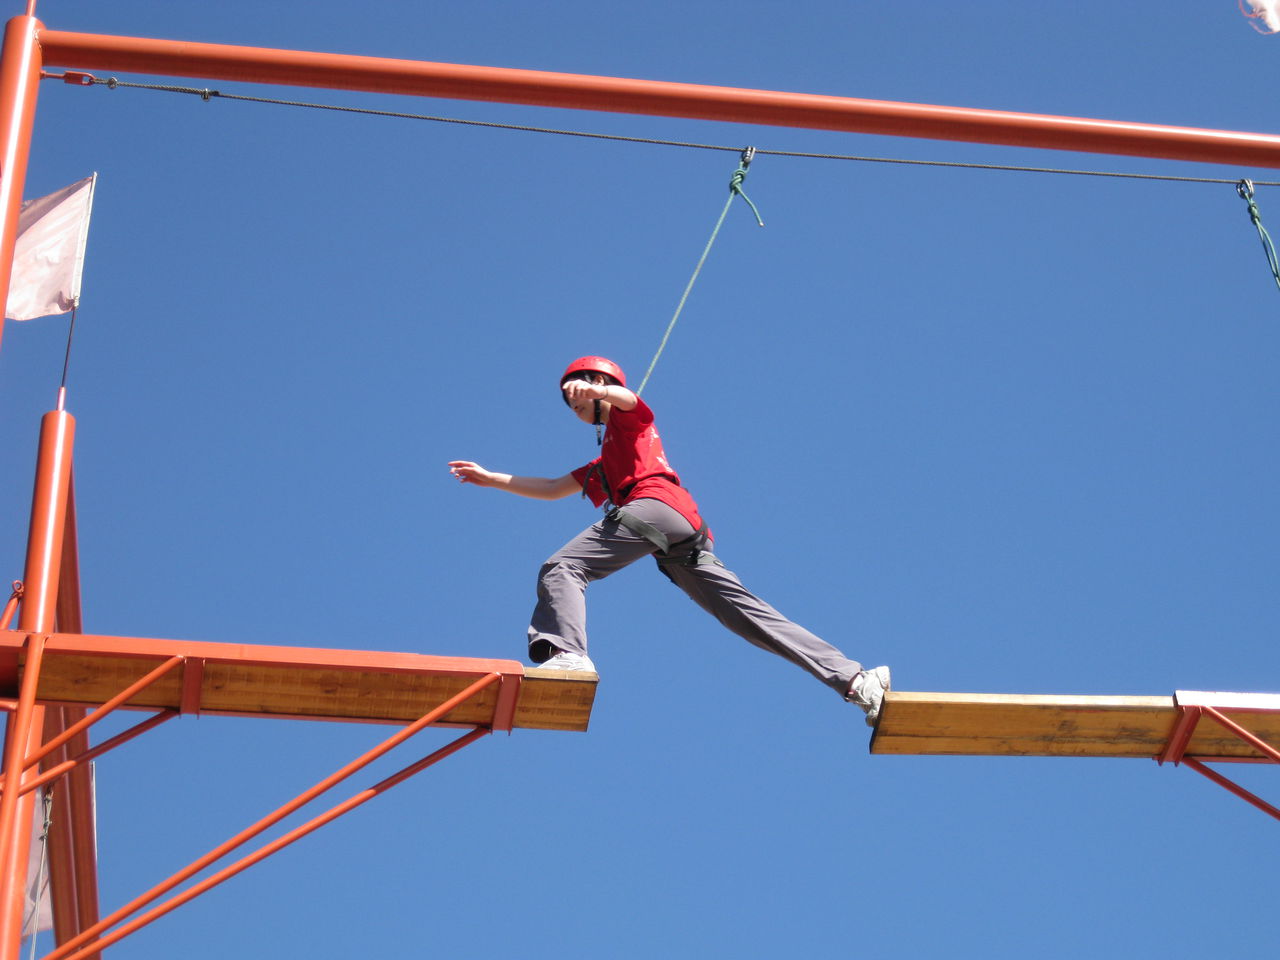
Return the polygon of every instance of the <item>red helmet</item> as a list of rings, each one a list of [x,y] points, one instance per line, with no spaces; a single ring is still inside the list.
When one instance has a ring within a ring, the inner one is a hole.
[[[566,369],[560,380],[561,387],[569,379],[577,374],[588,373],[600,373],[613,377],[621,387],[626,385],[625,376],[621,368],[613,362],[605,358],[597,356],[586,356],[574,360]]]

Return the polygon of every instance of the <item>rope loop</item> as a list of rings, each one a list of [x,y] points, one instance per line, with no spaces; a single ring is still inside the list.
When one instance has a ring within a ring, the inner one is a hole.
[[[1261,220],[1260,212],[1254,198],[1253,183],[1247,179],[1242,179],[1236,185],[1236,190],[1239,196],[1246,201],[1251,221],[1257,230],[1264,249],[1268,264],[1278,289],[1280,287],[1280,264],[1273,242]]]
[[[749,166],[756,152],[754,146],[748,146],[742,152],[739,166],[731,176],[729,187],[731,199],[733,195],[741,196],[750,208],[759,226],[763,227],[764,223],[756,206],[745,193],[742,189],[742,184],[745,180]]]

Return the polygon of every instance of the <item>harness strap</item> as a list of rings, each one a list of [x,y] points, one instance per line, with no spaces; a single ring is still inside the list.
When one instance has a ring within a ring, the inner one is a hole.
[[[653,544],[656,549],[655,560],[660,568],[669,565],[695,566],[701,564],[720,564],[718,560],[706,547],[708,543],[708,526],[705,519],[693,534],[674,543],[657,527],[621,507],[616,507],[605,516],[617,522],[631,532]]]

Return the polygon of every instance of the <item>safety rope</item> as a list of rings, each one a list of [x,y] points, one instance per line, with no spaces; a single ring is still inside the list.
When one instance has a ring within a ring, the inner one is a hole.
[[[1258,232],[1270,268],[1278,288],[1280,288],[1280,263],[1277,259],[1276,250],[1267,230],[1262,224],[1259,210],[1254,199],[1254,183],[1247,179],[1241,179],[1236,186],[1238,195],[1246,201],[1250,218]]]
[[[22,930],[24,936],[29,926],[31,928],[30,939],[30,954],[31,960],[35,959],[37,936],[39,929],[39,914],[46,887],[47,852],[49,833],[52,821],[53,785],[41,790],[44,816],[43,828],[40,840],[40,859],[35,888],[32,897],[32,913],[24,918]]]
[[[630,143],[730,152],[737,152],[741,149],[735,146],[606,134],[536,126],[472,120],[430,115],[224,93],[215,89],[121,81],[114,77],[103,79],[84,72],[69,71],[63,74],[43,73],[43,79],[61,79],[68,83],[84,86],[102,85],[111,88],[134,88],[199,96],[205,102],[214,98],[245,102],[277,105],[390,118],[417,120],[460,125]],[[781,157],[1011,172],[1018,172],[1207,184],[1236,184],[1235,179],[1150,174],[1079,169],[929,160],[775,150],[757,148],[755,154]],[[1254,186],[1278,187],[1280,181],[1253,181]]]
[[[742,151],[739,165],[730,178],[728,197],[713,230],[677,305],[673,315],[662,337],[656,352],[648,367],[636,392],[637,397],[641,394],[666,346],[672,331],[687,301],[691,291],[709,255],[735,197],[740,196],[751,209],[759,226],[763,227],[764,223],[755,205],[741,188],[750,164],[756,153],[755,148],[749,146]]]

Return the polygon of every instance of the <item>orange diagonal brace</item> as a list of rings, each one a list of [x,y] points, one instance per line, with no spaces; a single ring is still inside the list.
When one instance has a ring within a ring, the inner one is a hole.
[[[1237,784],[1232,780],[1197,760],[1189,757],[1184,757],[1181,763],[1206,777],[1275,819],[1280,820],[1280,809]]]
[[[269,843],[259,850],[228,866],[102,938],[66,957],[66,960],[87,960],[93,952],[109,946],[282,849],[428,767],[454,753],[490,732],[477,728],[403,769],[394,775],[363,791]],[[53,960],[55,954],[50,954],[45,960]]]
[[[28,756],[24,762],[24,769],[29,768],[42,760],[115,710],[119,706],[156,681],[183,662],[183,657],[175,656],[165,662],[106,702],[82,719],[68,727],[32,754]],[[5,779],[0,777],[0,788],[4,787]]]
[[[796,127],[1270,167],[1280,167],[1280,137],[1271,135],[750,89],[202,43],[98,35],[41,29],[39,39],[46,65],[299,86],[329,88]]]
[[[177,711],[162,711],[76,756],[49,767],[33,779],[24,778],[20,793],[24,795],[38,788],[82,767],[86,763],[124,743],[137,737],[162,723],[179,716]]]
[[[15,580],[12,584],[12,592],[0,615],[0,630],[8,630],[23,595],[24,587],[21,581]]]
[[[260,834],[290,814],[385,754],[446,714],[460,704],[502,678],[501,673],[491,673],[470,684],[467,688],[392,736],[261,820],[192,863],[125,906],[115,911],[47,955],[43,960],[61,960],[73,955],[79,960],[91,951],[107,945],[124,935],[120,930],[85,949],[80,949],[94,937],[130,916],[219,859]],[[464,739],[477,737],[486,731],[476,729]],[[136,922],[123,929],[129,931],[143,924]]]

